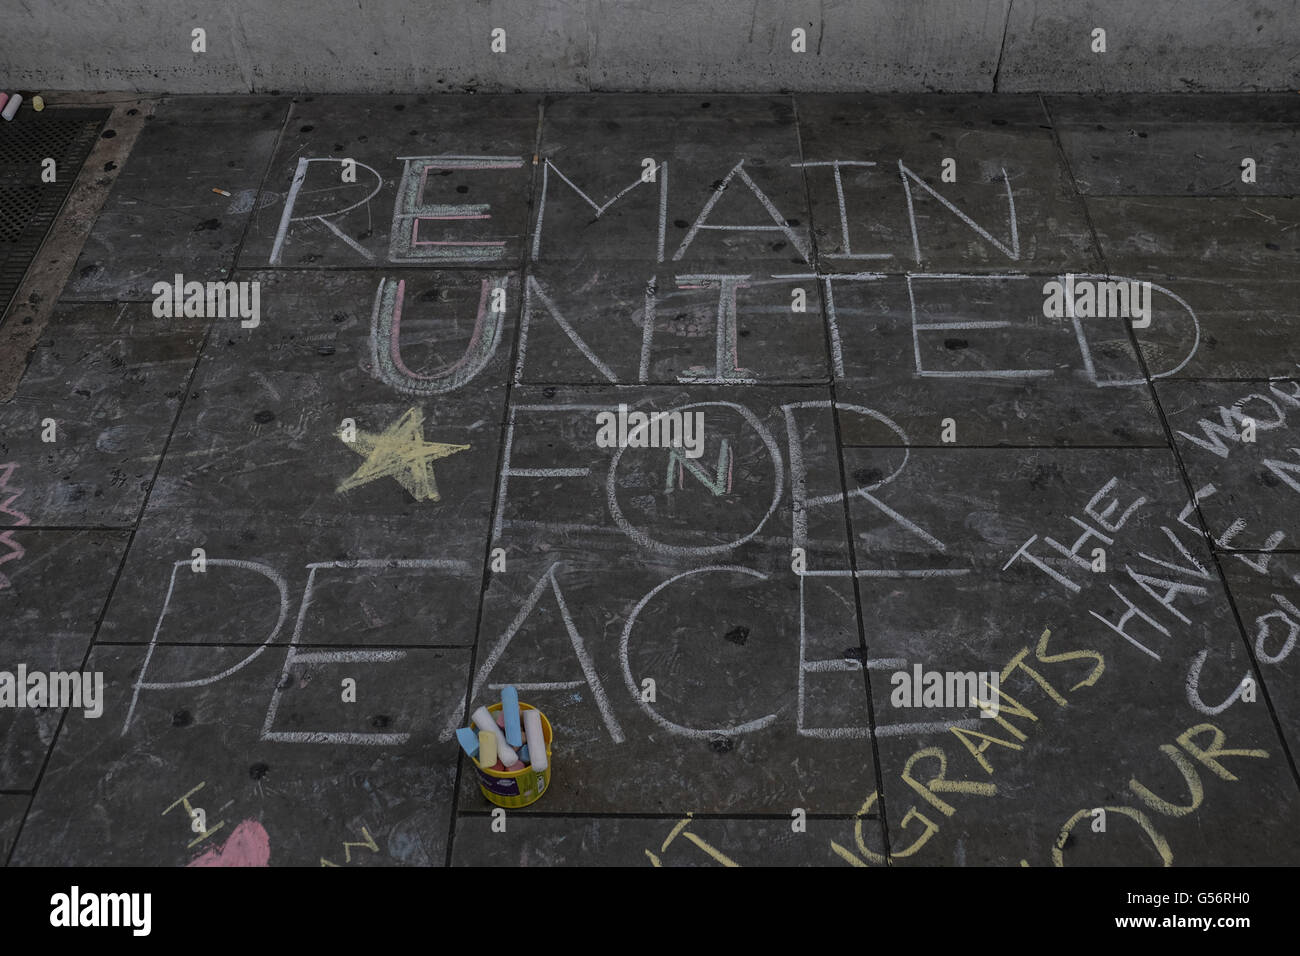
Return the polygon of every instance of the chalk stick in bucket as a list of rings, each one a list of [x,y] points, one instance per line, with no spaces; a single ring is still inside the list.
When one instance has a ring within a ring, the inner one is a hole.
[[[542,773],[547,767],[546,745],[542,726],[540,713],[535,708],[523,712],[523,719],[527,737],[532,769],[537,773]]]
[[[497,744],[496,735],[488,731],[480,731],[478,735],[479,762],[482,767],[493,767],[497,762]]]
[[[472,722],[479,730],[492,733],[496,741],[496,751],[503,763],[512,764],[518,760],[517,752],[509,746],[501,730],[486,707],[480,707],[472,714]],[[481,759],[479,763],[485,763]]]
[[[524,744],[520,721],[520,712],[517,689],[512,686],[507,686],[502,689],[502,712],[504,716],[504,729],[506,740],[511,747],[518,748]]]
[[[456,732],[458,740],[465,752],[472,758],[476,757],[479,751],[478,735],[473,729],[465,728],[459,728]]]

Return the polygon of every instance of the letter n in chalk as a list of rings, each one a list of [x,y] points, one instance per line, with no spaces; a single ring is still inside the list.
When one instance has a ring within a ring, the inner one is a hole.
[[[528,618],[532,614],[548,587],[554,595],[559,612],[584,679],[558,682],[529,682],[514,680],[508,681],[521,692],[531,690],[567,690],[587,684],[613,741],[620,744],[625,739],[584,642],[575,625],[555,574],[561,563],[557,561],[549,567],[538,580],[510,625],[496,642],[476,675],[470,699],[476,701],[485,687],[487,680]],[[448,733],[455,729],[456,723],[447,728]]]

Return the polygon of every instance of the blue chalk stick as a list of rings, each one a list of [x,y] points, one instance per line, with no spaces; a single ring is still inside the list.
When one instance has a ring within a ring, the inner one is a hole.
[[[521,762],[526,763],[530,763],[530,759],[527,744],[525,744],[518,750],[518,755]]]
[[[507,686],[502,689],[502,699],[504,718],[504,733],[508,744],[515,749],[523,745],[523,736],[520,719],[520,711],[517,690],[512,686]]]
[[[477,732],[469,728],[460,728],[456,731],[458,740],[463,748],[471,758],[476,758],[479,751],[479,744]]]

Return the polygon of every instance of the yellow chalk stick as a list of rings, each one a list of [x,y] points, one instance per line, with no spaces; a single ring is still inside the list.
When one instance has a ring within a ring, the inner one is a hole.
[[[498,753],[496,735],[487,731],[479,731],[479,748],[478,761],[481,767],[492,767],[497,763]]]
[[[35,111],[39,112],[43,110],[45,105],[43,98],[39,95],[35,95],[32,100],[32,106]]]

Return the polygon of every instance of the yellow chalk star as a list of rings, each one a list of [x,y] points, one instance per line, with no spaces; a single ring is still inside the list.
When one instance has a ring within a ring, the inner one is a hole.
[[[417,408],[411,408],[381,433],[376,434],[358,431],[354,442],[344,442],[367,460],[336,489],[340,493],[384,477],[393,477],[417,500],[440,501],[431,462],[470,449],[469,445],[425,442],[423,432],[423,413]]]

